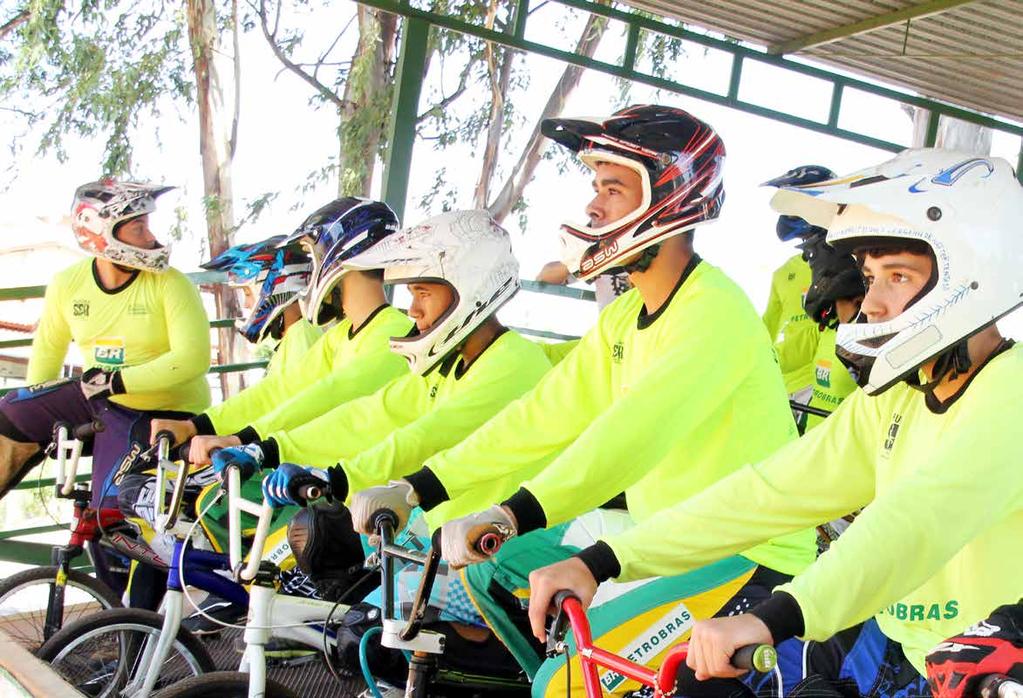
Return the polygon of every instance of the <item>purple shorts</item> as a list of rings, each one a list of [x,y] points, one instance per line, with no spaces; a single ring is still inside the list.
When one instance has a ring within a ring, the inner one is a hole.
[[[0,401],[0,423],[6,422],[6,430],[15,432],[6,435],[17,441],[38,443],[43,449],[51,441],[54,424],[64,421],[74,427],[96,419],[103,423],[105,429],[95,435],[92,446],[92,492],[91,507],[117,507],[118,483],[135,463],[138,455],[149,448],[150,421],[154,418],[184,419],[193,416],[189,413],[165,411],[141,412],[123,407],[101,398],[87,401],[82,393],[77,379],[68,379],[17,389],[5,395]]]

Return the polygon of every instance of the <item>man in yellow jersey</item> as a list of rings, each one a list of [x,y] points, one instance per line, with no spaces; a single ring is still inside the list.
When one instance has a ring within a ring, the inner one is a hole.
[[[405,516],[412,504],[430,511],[447,501],[474,495],[487,511],[443,523],[443,557],[455,568],[486,559],[474,550],[481,533],[491,530],[522,537],[508,542],[492,561],[466,569],[464,577],[478,611],[531,677],[537,673],[541,654],[528,635],[523,600],[529,570],[570,555],[600,530],[631,525],[703,488],[752,457],[762,456],[796,436],[768,335],[744,293],[717,269],[702,260],[692,249],[692,228],[717,217],[723,198],[723,144],[712,128],[679,108],[636,105],[602,120],[557,119],[543,122],[544,133],[574,151],[594,172],[595,199],[587,206],[590,226],[565,224],[562,234],[565,264],[584,280],[622,266],[635,287],[603,310],[595,328],[525,396],[507,407],[457,446],[429,458],[421,470],[388,487],[374,487],[352,498],[353,519],[360,530],[369,531],[371,513],[385,507]],[[771,585],[802,569],[815,555],[811,532],[770,543],[677,590],[665,612],[688,596],[709,594],[697,613],[712,616],[728,602],[743,607],[746,593],[766,595]],[[629,513],[594,513],[578,518],[625,490]]]
[[[762,318],[775,345],[787,391],[792,399],[804,405],[809,400],[813,379],[813,357],[818,343],[820,331],[817,324],[807,316],[803,306],[804,298],[811,283],[811,273],[803,254],[795,254],[773,273],[768,305]],[[835,176],[831,170],[816,165],[808,165],[796,168],[766,182],[761,186],[800,186],[831,179]],[[803,242],[822,235],[826,232],[797,216],[781,215],[776,223],[776,233],[782,242],[797,240]]]
[[[300,358],[322,335],[322,330],[304,317],[300,300],[307,290],[312,272],[312,260],[297,241],[283,244],[286,236],[278,235],[259,242],[235,245],[201,266],[206,270],[226,272],[229,284],[243,292],[242,306],[250,313],[248,317],[236,323],[238,331],[250,342],[256,345],[272,341],[270,359],[266,369],[267,375],[280,371],[281,367]]]
[[[923,676],[926,654],[938,643],[987,616],[993,608],[1018,601],[1023,561],[1015,554],[1023,531],[1023,480],[1019,465],[1023,453],[1016,434],[1023,367],[1023,351],[1001,336],[994,322],[1021,304],[1023,191],[1010,165],[1002,159],[933,149],[908,150],[889,161],[834,181],[779,191],[772,205],[828,229],[828,241],[839,250],[855,250],[868,288],[861,308],[869,323],[838,326],[838,352],[857,369],[863,390],[852,393],[832,416],[806,436],[627,532],[604,539],[576,560],[537,573],[533,579],[533,631],[543,635],[543,615],[554,590],[571,587],[586,600],[601,578],[629,579],[682,572],[776,536],[870,504],[826,554],[748,614],[696,624],[688,658],[697,678],[737,676],[728,661],[737,646],[800,637],[808,641],[800,662],[808,675],[792,695],[931,696]]]
[[[152,416],[184,416],[204,410],[211,400],[205,375],[210,363],[209,324],[197,289],[181,272],[169,267],[169,248],[160,244],[149,229],[149,213],[155,210],[155,199],[172,187],[105,180],[82,185],[76,191],[71,213],[72,228],[80,246],[92,256],[57,274],[47,289],[42,313],[33,342],[27,378],[32,386],[13,391],[0,400],[0,496],[5,495],[42,457],[41,448],[50,441],[54,424],[60,420],[75,425],[99,418],[106,428],[96,435],[93,449],[92,506],[116,506],[119,478],[146,446]],[[77,343],[86,365],[81,380],[58,381],[70,341]]]
[[[814,374],[812,392],[808,406],[831,413],[857,387],[855,378],[835,356],[835,337],[838,324],[853,322],[858,314],[864,291],[863,279],[855,259],[851,254],[837,251],[827,243],[824,234],[810,238],[800,245],[804,257],[812,272],[811,282],[805,296],[804,307],[809,319],[817,324],[820,334],[813,360]],[[798,423],[802,432],[811,429],[823,421],[822,415],[804,413]]]
[[[355,397],[370,394],[407,369],[404,361],[389,350],[389,338],[406,334],[411,323],[405,315],[387,304],[380,272],[348,270],[343,264],[357,254],[371,248],[397,231],[398,221],[387,204],[349,196],[334,201],[311,214],[292,237],[308,239],[315,267],[307,305],[307,318],[320,325],[339,319],[300,360],[188,421],[154,423],[153,434],[160,429],[171,429],[179,443],[191,438],[190,460],[197,464],[210,463],[210,449],[247,444],[275,430],[300,425]]]

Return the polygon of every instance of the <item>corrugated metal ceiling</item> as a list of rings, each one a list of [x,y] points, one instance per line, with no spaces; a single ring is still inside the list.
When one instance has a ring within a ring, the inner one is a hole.
[[[907,0],[718,0],[624,0],[630,6],[666,17],[674,18],[789,55],[799,56],[915,91],[921,95],[1023,123],[1023,0],[925,0],[921,3]],[[806,47],[800,44],[834,39]],[[835,40],[827,31],[844,35]]]

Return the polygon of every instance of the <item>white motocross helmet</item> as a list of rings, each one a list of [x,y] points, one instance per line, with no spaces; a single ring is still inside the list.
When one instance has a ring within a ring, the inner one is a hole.
[[[467,336],[509,300],[519,289],[519,265],[513,254],[508,233],[484,210],[469,210],[445,213],[403,230],[346,262],[347,267],[360,270],[383,269],[385,283],[392,284],[420,282],[445,283],[451,288],[454,297],[449,309],[422,335],[414,328],[408,336],[391,338],[391,350],[407,358],[412,374],[425,375],[461,344]]]
[[[175,187],[131,182],[118,182],[111,180],[101,180],[80,186],[76,191],[71,213],[72,228],[80,247],[91,255],[104,258],[123,266],[154,272],[165,272],[169,266],[170,246],[160,245],[150,250],[123,243],[114,236],[114,229],[118,224],[152,212],[156,209],[155,199]]]
[[[860,383],[868,394],[878,394],[917,371],[922,364],[942,354],[1023,304],[1023,276],[1018,265],[1023,256],[1023,235],[1019,234],[1023,213],[1023,190],[1007,160],[937,149],[910,149],[879,165],[840,178],[800,187],[782,187],[770,202],[778,213],[800,216],[812,224],[828,229],[827,243],[842,249],[872,247],[898,240],[922,241],[932,250],[936,266],[933,281],[910,306],[893,319],[873,324],[841,324],[837,331],[837,350],[861,369]]]

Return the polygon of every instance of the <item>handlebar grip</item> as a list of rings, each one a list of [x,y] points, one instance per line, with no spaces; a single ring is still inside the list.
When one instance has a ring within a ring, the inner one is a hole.
[[[767,644],[753,644],[738,648],[731,658],[731,665],[737,669],[754,670],[763,674],[772,671],[777,664],[777,652],[775,646]]]
[[[76,426],[72,431],[73,438],[80,440],[85,440],[90,438],[96,434],[104,431],[105,427],[102,421],[95,419],[93,421]]]
[[[325,494],[325,487],[320,485],[306,485],[299,487],[298,495],[307,502],[311,502],[322,498]]]
[[[398,526],[398,517],[394,512],[388,509],[381,509],[374,512],[370,518],[373,525],[373,529],[379,531],[384,525],[389,526],[392,530]]]
[[[178,461],[189,462],[189,457],[191,440],[187,440],[172,451],[172,459]]]
[[[1009,676],[1002,674],[991,674],[982,678],[977,687],[977,694],[983,698],[1014,698],[1018,696],[1023,696],[1023,685]]]
[[[488,556],[492,556],[497,553],[504,543],[503,537],[498,532],[488,532],[479,537],[475,545],[476,551],[482,555]]]
[[[578,600],[578,596],[570,590],[565,589],[557,592],[554,596],[552,602],[553,607],[557,610],[559,610],[563,607],[565,600],[572,598]]]

